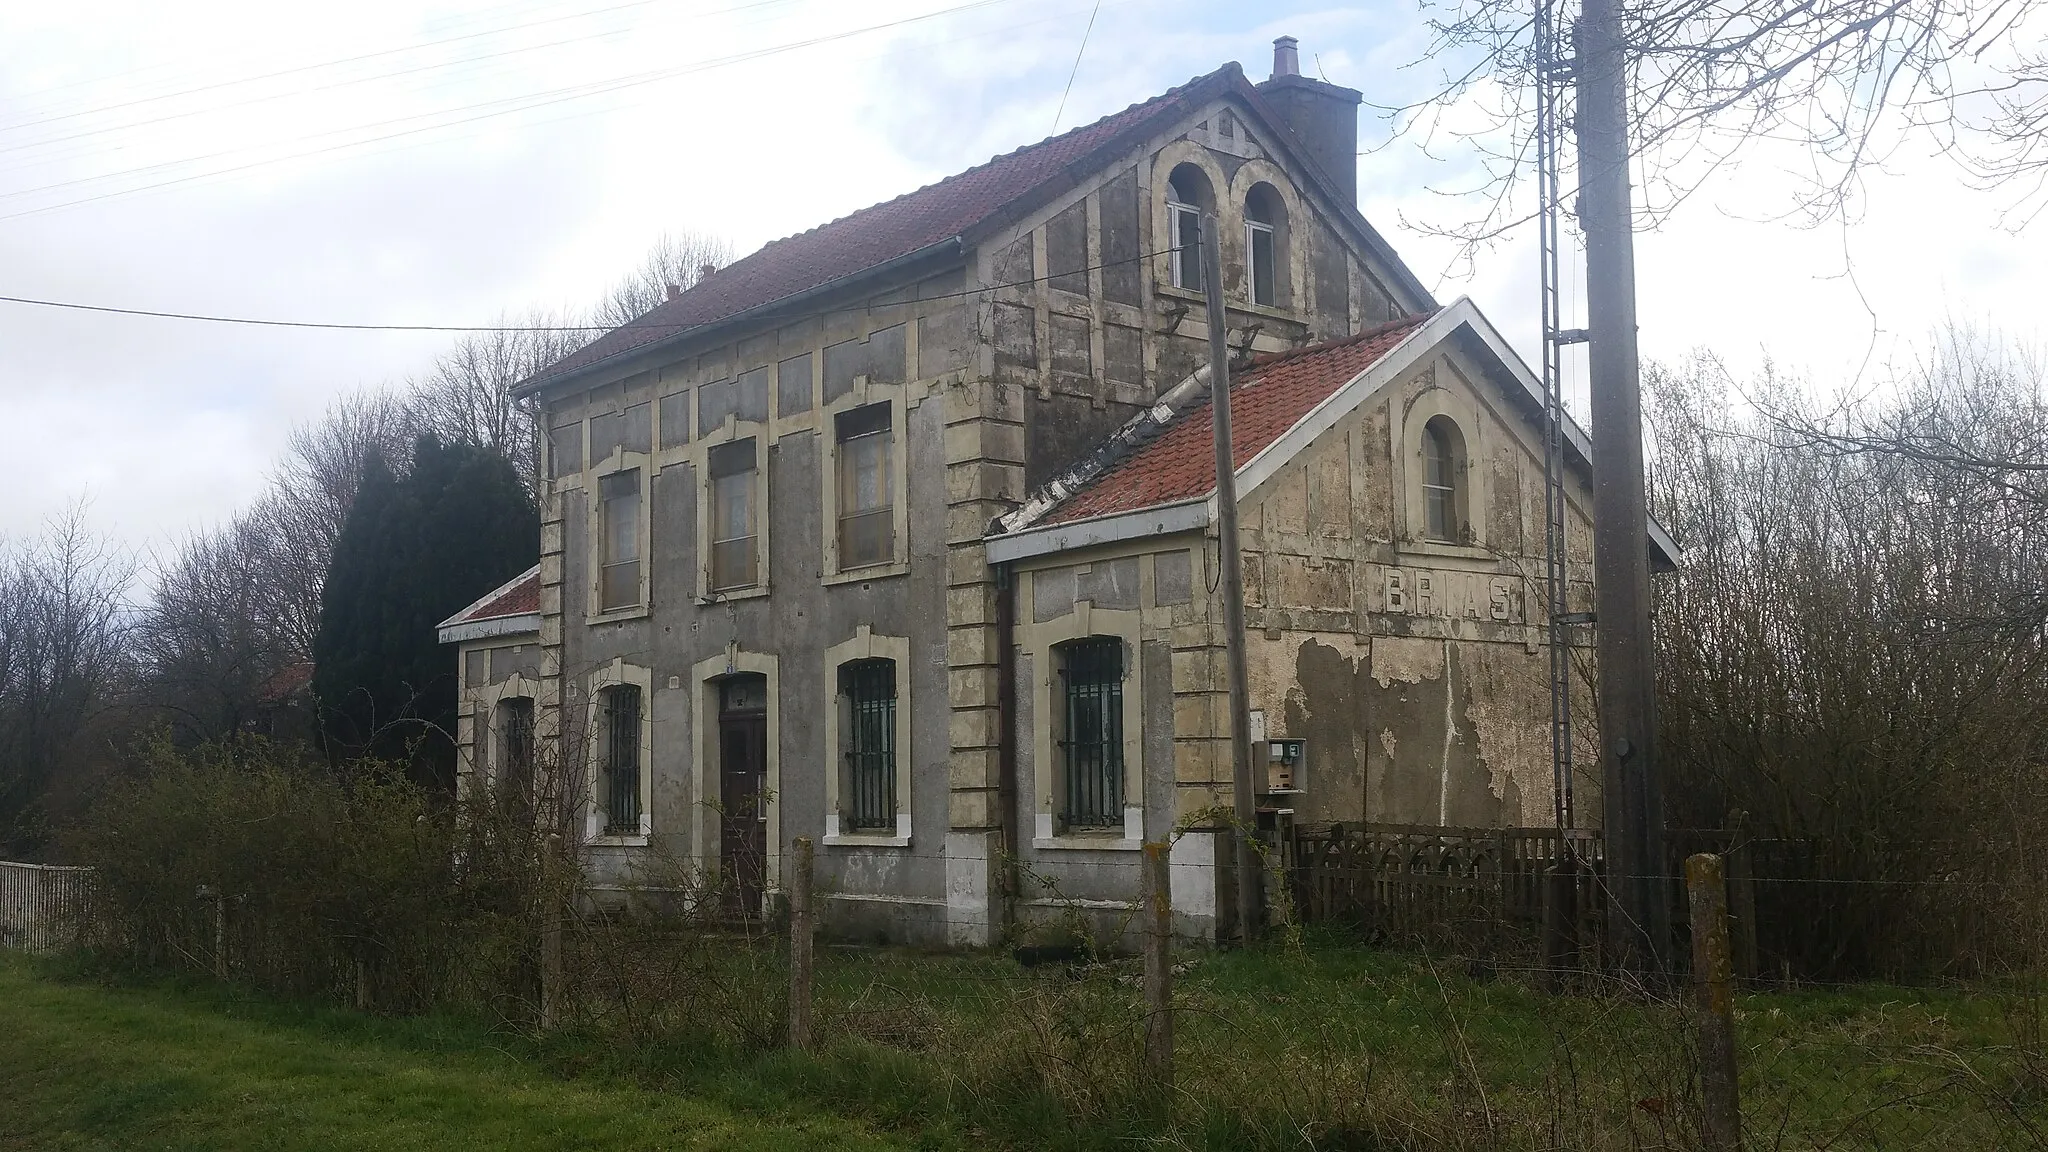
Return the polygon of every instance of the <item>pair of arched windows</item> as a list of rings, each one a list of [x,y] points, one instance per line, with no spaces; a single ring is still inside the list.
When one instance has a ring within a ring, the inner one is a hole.
[[[1285,205],[1276,188],[1262,181],[1248,191],[1243,209],[1246,271],[1245,294],[1253,303],[1271,306],[1280,304],[1283,293],[1285,222]],[[1199,249],[1201,214],[1215,210],[1214,196],[1207,177],[1197,165],[1186,163],[1177,166],[1169,176],[1167,204],[1168,209],[1170,282],[1176,287],[1198,291],[1204,289]]]

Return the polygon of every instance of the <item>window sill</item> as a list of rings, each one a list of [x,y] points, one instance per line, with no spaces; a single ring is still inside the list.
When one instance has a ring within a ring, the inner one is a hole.
[[[1454,544],[1438,541],[1408,539],[1396,542],[1397,552],[1409,555],[1452,558],[1486,561],[1495,561],[1499,557],[1493,552],[1480,546]]]
[[[894,562],[844,570],[824,575],[821,579],[822,585],[831,586],[898,577],[909,574],[910,568],[908,562]]]
[[[1234,311],[1239,313],[1299,323],[1303,318],[1302,312],[1293,307],[1270,304],[1259,304],[1238,296],[1231,292],[1226,292],[1224,299],[1226,312]],[[1153,286],[1156,295],[1206,306],[1206,294],[1201,291],[1160,283]]]
[[[1043,850],[1068,850],[1134,852],[1142,851],[1144,841],[1114,836],[1063,835],[1050,837],[1033,837],[1032,848]]]
[[[822,837],[821,844],[826,847],[865,848],[910,848],[912,838],[908,835],[870,835],[854,833],[844,834],[828,834]]]
[[[696,598],[699,605],[722,603],[765,597],[769,595],[770,589],[765,583],[751,586],[723,591],[707,592]]]
[[[597,625],[635,619],[647,618],[651,613],[651,607],[645,603],[631,607],[587,614],[585,620],[588,625]]]
[[[591,847],[647,847],[650,842],[650,835],[644,834],[600,834],[586,839],[585,845]]]

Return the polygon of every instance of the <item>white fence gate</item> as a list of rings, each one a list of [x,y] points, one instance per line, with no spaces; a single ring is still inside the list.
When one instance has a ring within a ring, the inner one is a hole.
[[[33,952],[58,951],[74,942],[85,908],[92,868],[59,866],[0,861],[0,947]]]

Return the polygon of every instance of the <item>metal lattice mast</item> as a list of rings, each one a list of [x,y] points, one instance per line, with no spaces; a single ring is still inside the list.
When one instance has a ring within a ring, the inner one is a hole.
[[[1568,599],[1566,482],[1562,348],[1585,339],[1584,329],[1564,330],[1560,292],[1561,201],[1559,154],[1563,133],[1558,100],[1569,82],[1569,58],[1559,38],[1558,0],[1536,0],[1534,34],[1540,287],[1541,349],[1545,410],[1546,574],[1546,636],[1548,644],[1555,817],[1560,830],[1573,825],[1570,627],[1572,623]]]

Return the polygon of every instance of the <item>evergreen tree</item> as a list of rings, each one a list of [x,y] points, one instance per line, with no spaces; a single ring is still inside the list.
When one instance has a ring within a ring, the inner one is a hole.
[[[538,555],[538,515],[513,464],[493,450],[466,443],[444,444],[429,434],[416,441],[410,468],[400,478],[374,449],[365,461],[360,487],[344,521],[325,582],[315,646],[315,686],[330,754],[339,758],[367,755],[403,762],[420,782],[445,790],[453,784],[457,667],[454,653],[438,643],[437,623],[533,564]]]

